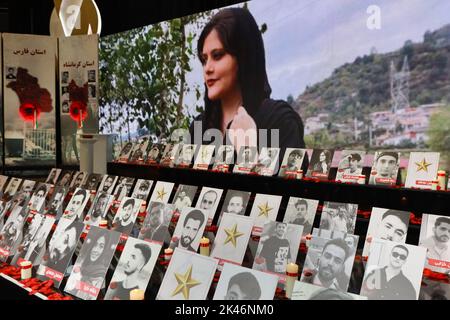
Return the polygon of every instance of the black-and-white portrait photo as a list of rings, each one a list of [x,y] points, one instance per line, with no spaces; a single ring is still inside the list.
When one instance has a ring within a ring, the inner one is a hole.
[[[304,282],[296,281],[293,289],[292,296],[292,300],[367,300],[367,298],[359,295],[341,291],[331,288],[325,288],[321,286],[316,285]]]
[[[87,72],[88,78],[88,82],[96,82],[96,70],[88,70]]]
[[[84,183],[87,178],[88,174],[85,172],[77,172],[73,175],[72,180],[70,186],[71,190],[72,189],[80,188]]]
[[[246,174],[250,172],[257,162],[258,158],[258,152],[257,147],[243,146],[242,146],[237,156],[236,164],[233,169],[234,174],[235,173],[242,173]]]
[[[62,216],[63,210],[63,203],[68,191],[68,187],[58,186],[56,187],[55,187],[52,194],[49,199],[47,208],[45,213],[51,215],[56,216],[57,220],[58,219]]]
[[[132,150],[129,161],[132,162],[142,162],[146,158],[146,154],[149,141],[148,137],[144,137],[140,142],[135,144]]]
[[[391,151],[379,151],[375,153],[375,154],[370,176],[369,180],[369,184],[380,185],[395,185],[397,180],[398,172],[400,164],[400,153]]]
[[[84,224],[94,226],[99,226],[101,220],[107,216],[108,211],[112,204],[114,200],[114,196],[110,195],[105,192],[101,191],[97,193],[95,198],[89,210],[89,211],[84,220]]]
[[[118,180],[118,176],[110,175],[104,175],[98,189],[100,193],[101,192],[105,192],[109,194],[112,194],[117,181]]]
[[[369,224],[365,243],[362,256],[366,258],[369,254],[370,248],[370,242],[375,238],[402,243],[405,243],[408,230],[410,216],[410,212],[391,209],[388,209],[373,207],[371,212]]]
[[[24,180],[19,191],[25,193],[26,195],[31,197],[33,191],[35,186],[36,186],[36,181],[30,180]]]
[[[68,71],[64,71],[62,72],[61,73],[61,84],[68,84],[69,80],[68,82],[69,78],[69,73]]]
[[[37,274],[40,279],[46,280],[50,279],[54,281],[55,287],[59,287],[66,273],[66,270],[71,260],[74,253],[81,234],[84,228],[84,223],[77,221],[64,218],[60,219],[53,235],[49,242],[47,250],[43,257],[42,262],[38,269]]]
[[[55,168],[53,168],[50,172],[46,180],[45,179],[45,183],[54,184],[56,184],[56,180],[57,181],[59,176],[61,172],[61,169]]]
[[[306,176],[310,178],[313,178],[321,180],[327,180],[329,175],[334,153],[334,150],[318,149],[314,149],[311,158]]]
[[[291,148],[287,148],[284,154],[283,160],[279,172],[279,176],[285,178],[295,179],[299,179],[302,168],[303,162],[307,154],[306,149]]]
[[[30,199],[29,205],[29,209],[40,213],[43,208],[44,208],[47,195],[51,187],[51,185],[46,183],[38,183],[38,184],[33,194]]]
[[[12,210],[11,215],[9,216],[0,232],[0,261],[5,262],[10,256],[14,254],[23,237],[24,227],[29,212],[25,209],[26,203],[18,203]]]
[[[133,228],[134,223],[138,214],[142,204],[142,200],[126,197],[124,197],[121,201],[120,205],[118,210],[113,221],[113,225],[112,230],[125,234],[130,234]]]
[[[13,258],[11,264],[16,265],[23,259],[31,262],[33,266],[39,265],[47,247],[45,247],[47,238],[55,221],[55,218],[47,215],[35,214],[31,221],[25,229],[23,238],[16,253]]]
[[[167,143],[165,146],[165,148],[160,160],[160,164],[163,166],[172,166],[174,163],[178,148],[180,146],[179,144]]]
[[[426,249],[427,248],[378,239],[375,239],[371,244],[371,248],[366,267],[362,285],[360,295],[366,296],[370,300],[417,300],[419,295],[420,288],[426,256]]]
[[[175,229],[171,242],[170,247],[173,248],[179,247],[190,251],[197,252],[203,232],[206,226],[207,219],[208,217],[206,212],[202,210],[193,208],[184,208],[181,214],[178,222]]]
[[[140,199],[144,201],[147,201],[153,182],[152,180],[138,179],[135,186],[131,196],[133,198]]]
[[[215,159],[212,170],[224,172],[228,172],[229,170],[229,166],[235,163],[235,156],[234,147],[231,145],[221,145],[218,149],[215,155]]]
[[[73,194],[63,213],[63,217],[67,219],[75,220],[76,219],[80,219],[84,218],[83,213],[86,206],[88,202],[90,197],[90,193],[88,190],[77,188]]]
[[[301,225],[294,225],[281,222],[270,221],[265,224],[258,246],[253,265],[253,269],[283,274],[286,274],[286,267],[288,263],[295,263],[298,254],[303,228]]]
[[[105,276],[110,264],[120,238],[120,233],[96,227],[92,227],[89,232],[77,258],[74,266],[65,286],[65,291],[81,299],[88,300],[95,300],[104,282]]]
[[[67,86],[61,86],[61,91],[62,97],[64,97],[66,99],[70,98],[69,97],[69,87]]]
[[[174,212],[174,208],[173,204],[167,204],[159,202],[150,202],[147,209],[147,213],[140,230],[138,238],[142,240],[154,242],[159,243],[164,243],[171,238],[168,229]]]
[[[61,106],[61,113],[64,114],[69,114],[70,112],[70,100],[63,100]]]
[[[118,180],[117,184],[115,187],[113,194],[116,198],[117,201],[120,201],[125,197],[129,196],[131,192],[133,185],[135,181],[135,178],[127,177],[120,177]]]
[[[420,232],[419,245],[427,249],[427,267],[436,272],[447,273],[450,268],[450,217],[427,214],[423,214],[422,219]]]
[[[322,211],[320,223],[320,228],[326,230],[339,231],[352,234],[354,233],[355,224],[356,220],[358,205],[357,204],[330,202],[325,201]]]
[[[250,197],[250,192],[234,190],[229,189],[226,194],[221,212],[221,214],[226,213],[224,212],[245,215],[247,205]]]
[[[62,171],[60,175],[60,179],[57,181],[56,185],[59,186],[65,187],[69,187],[72,179],[73,172],[71,171]]]
[[[214,295],[213,300],[273,300],[278,282],[278,276],[239,266],[229,263],[225,263]]]
[[[193,200],[197,191],[198,187],[197,186],[187,185],[181,185],[181,183],[178,187],[177,191],[175,194],[173,201],[174,206],[176,211],[181,212],[182,209],[186,207],[192,207]]]
[[[5,66],[6,73],[5,75],[5,79],[8,80],[16,80],[17,68],[15,67],[9,66]]]
[[[215,145],[201,145],[198,152],[194,162],[194,169],[201,170],[207,170],[211,164],[215,148]]]
[[[89,98],[96,98],[96,85],[94,84],[88,84],[88,94]]]
[[[178,167],[189,167],[192,163],[194,159],[195,154],[197,147],[197,145],[193,144],[184,144],[178,154],[178,158],[176,159],[176,163]]]
[[[204,210],[208,212],[208,221],[207,226],[211,225],[217,210],[221,197],[223,193],[223,189],[212,188],[208,187],[202,187],[200,194],[195,207]]]
[[[130,291],[136,289],[146,290],[149,281],[160,252],[161,250],[161,245],[147,242],[129,237],[125,245],[121,256],[112,278],[105,297],[105,300],[130,300]]]
[[[345,234],[341,232],[317,229],[314,229],[313,236],[310,243],[301,276],[300,281],[305,282],[319,286],[336,290],[346,292],[348,287],[352,270],[359,237],[354,235]]]
[[[132,151],[133,145],[133,143],[131,142],[127,142],[123,147],[119,155],[119,160],[122,161],[128,161],[129,158]]]
[[[12,177],[9,182],[4,192],[4,196],[7,198],[13,197],[16,193],[23,179]]]
[[[279,158],[280,148],[271,148],[263,147],[260,152],[256,164],[252,167],[251,172],[259,175],[268,176],[272,176],[278,172]]]
[[[315,216],[319,202],[319,200],[308,199],[304,198],[290,197],[283,220],[283,222],[292,224],[301,225],[303,226],[303,236],[311,234]]]
[[[3,192],[9,177],[4,175],[0,175],[0,195],[2,195],[2,191]]]
[[[97,191],[98,188],[103,178],[103,175],[101,174],[90,173],[88,177],[85,182],[82,186],[82,188],[88,190],[93,191]]]
[[[148,149],[147,155],[146,162],[150,164],[155,164],[159,163],[165,148],[165,145],[163,144],[157,143],[150,146],[149,144]]]
[[[362,174],[363,164],[364,166],[364,160],[366,152],[364,151],[346,150],[341,151],[341,160],[339,161],[337,173],[335,180],[339,182],[350,182],[357,183],[360,175]]]

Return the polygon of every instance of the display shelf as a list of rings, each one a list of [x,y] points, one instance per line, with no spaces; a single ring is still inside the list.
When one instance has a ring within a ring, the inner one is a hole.
[[[270,177],[217,172],[180,168],[174,168],[110,162],[108,166],[108,173],[116,175],[157,180],[202,186],[207,186],[225,189],[232,189],[286,196],[294,196],[329,201],[351,203],[357,203],[360,209],[371,209],[371,207],[378,207],[402,210],[412,212],[419,216],[423,213],[446,215],[450,216],[450,192],[412,189],[397,187],[349,184],[330,181],[294,180],[288,180],[277,177]]]

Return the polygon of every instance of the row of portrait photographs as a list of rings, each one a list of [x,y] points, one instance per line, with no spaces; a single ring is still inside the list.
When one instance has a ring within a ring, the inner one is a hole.
[[[96,82],[96,70],[87,70],[87,78],[89,83]],[[68,84],[72,81],[69,81],[69,71],[62,71],[61,74],[61,84]]]

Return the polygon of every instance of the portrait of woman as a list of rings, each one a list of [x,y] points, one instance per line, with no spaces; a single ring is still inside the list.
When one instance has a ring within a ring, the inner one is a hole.
[[[105,275],[107,271],[117,244],[119,240],[120,234],[106,230],[93,227],[89,232],[85,243],[82,248],[79,256],[75,264],[72,272],[67,282],[65,290],[70,293],[82,299],[89,300],[95,300],[98,295],[88,290],[82,290],[87,287],[84,284],[101,290]]]
[[[267,75],[264,45],[262,35],[254,18],[249,11],[243,8],[227,8],[218,12],[205,26],[199,38],[197,49],[198,56],[203,66],[203,75],[205,87],[205,109],[194,121],[200,121],[202,125],[202,137],[207,129],[219,129],[225,138],[219,143],[215,141],[211,141],[218,144],[230,141],[238,152],[243,143],[231,135],[225,135],[227,129],[257,130],[262,129],[279,129],[279,146],[284,154],[285,148],[290,147],[303,148],[305,144],[303,139],[304,129],[302,121],[298,113],[285,101],[270,99],[271,89]],[[194,122],[191,122],[190,137],[194,138]],[[201,144],[211,144],[207,136]],[[268,146],[272,145],[269,131],[268,136]]]

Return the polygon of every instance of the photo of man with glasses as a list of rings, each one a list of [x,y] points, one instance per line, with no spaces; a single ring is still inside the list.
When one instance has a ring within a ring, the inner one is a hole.
[[[367,264],[366,271],[361,289],[361,295],[367,296],[369,300],[417,300],[420,286],[425,259],[425,248],[406,245],[388,241],[379,240],[372,245],[372,250]],[[411,274],[415,275],[416,279],[412,279]],[[411,270],[415,267],[419,268],[416,270]],[[404,265],[408,262],[408,267]],[[414,254],[411,250],[415,250]]]
[[[208,212],[208,225],[211,225],[213,219],[220,201],[223,191],[222,189],[218,189],[203,187],[201,191],[200,195],[197,201],[196,208],[204,210]]]

